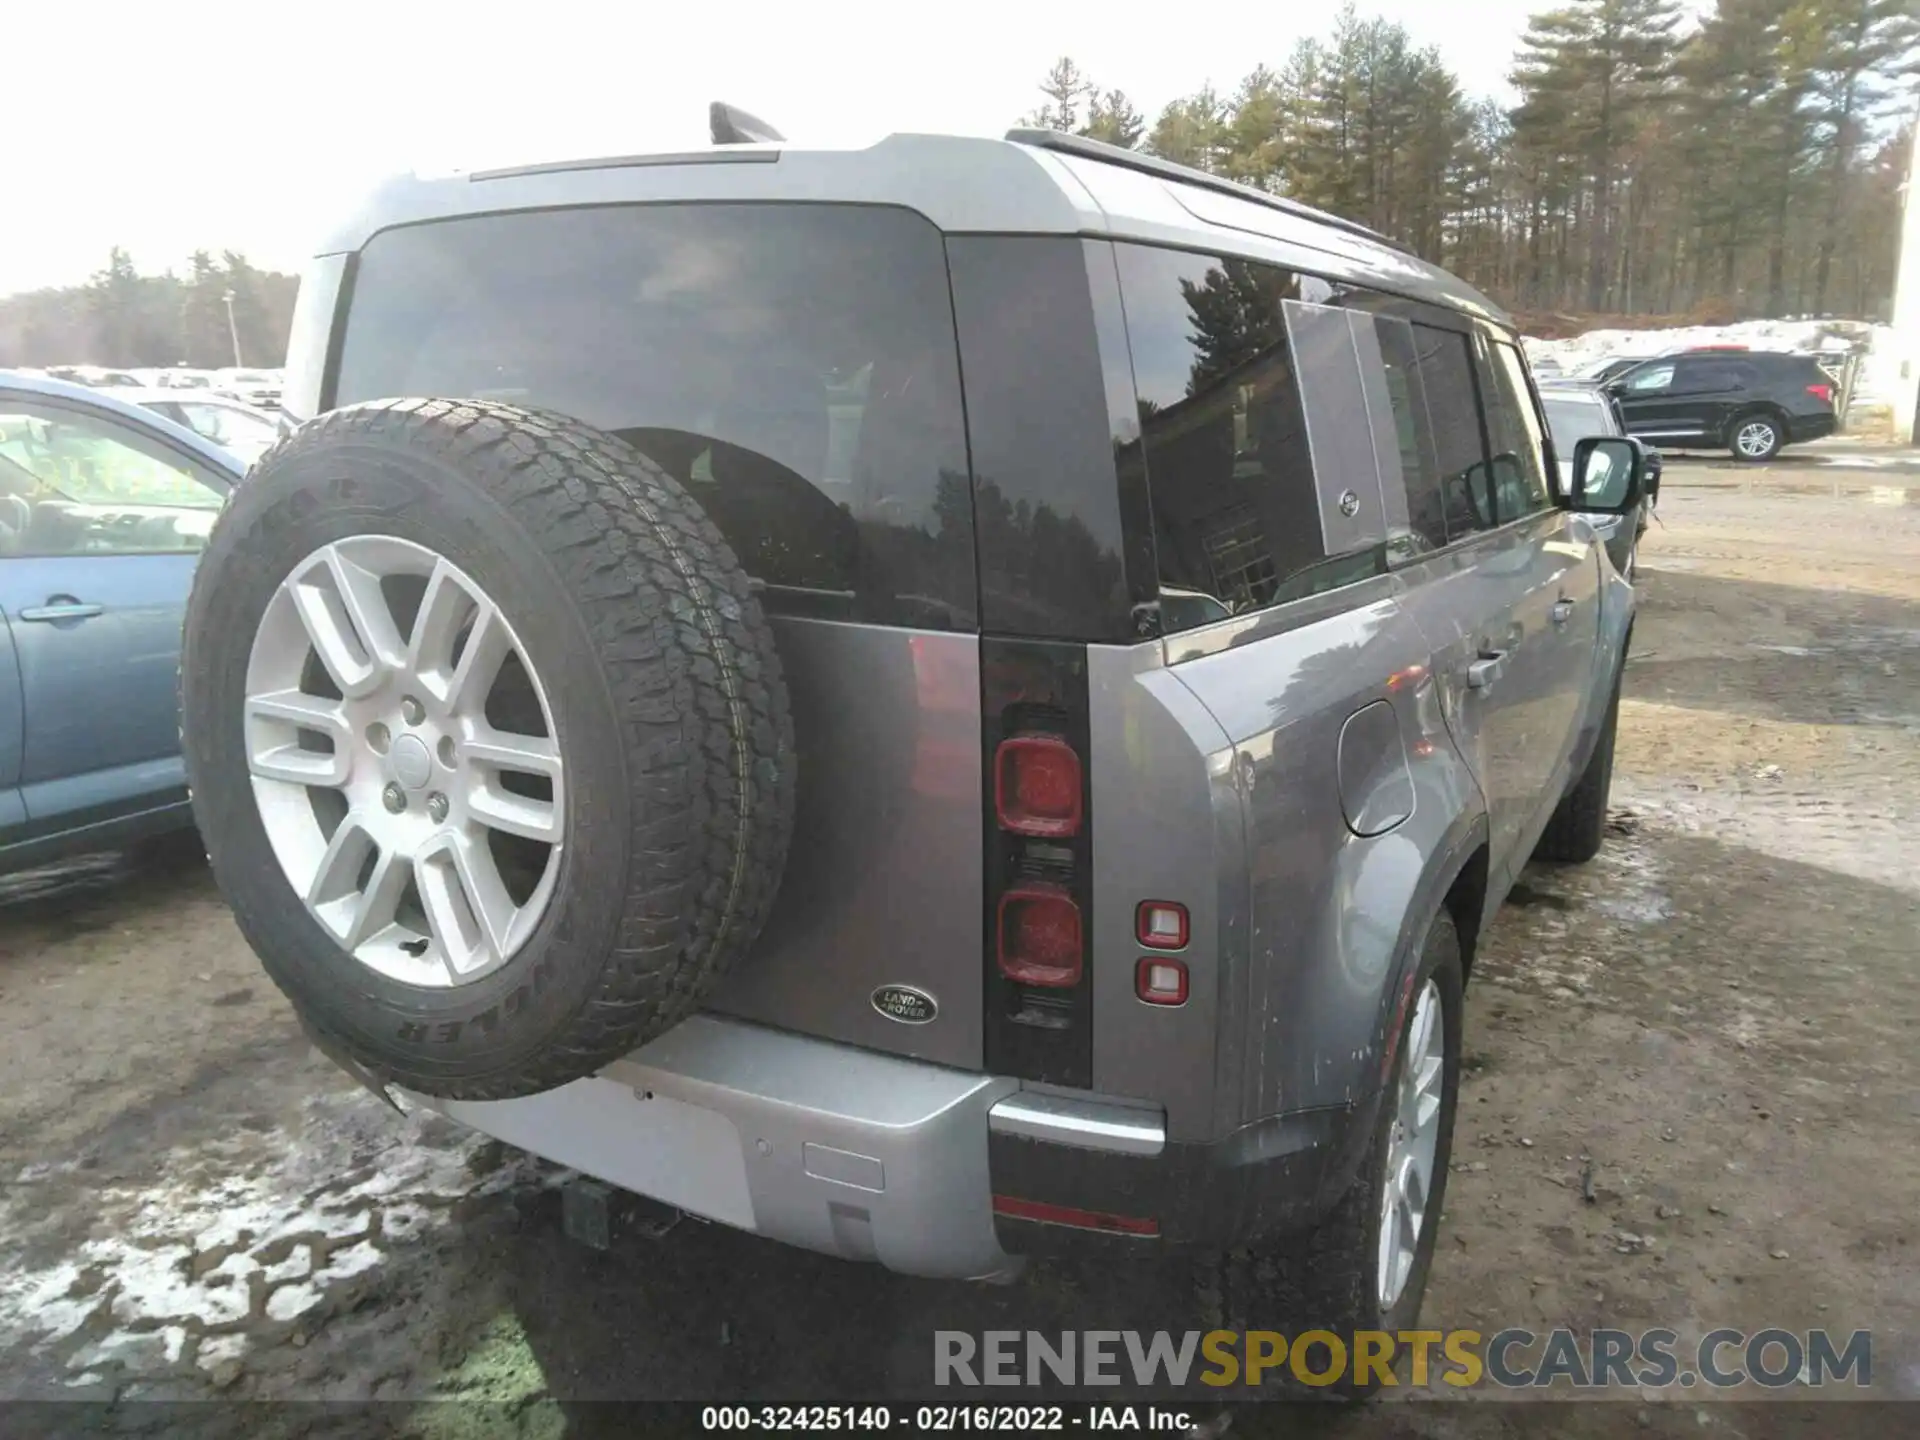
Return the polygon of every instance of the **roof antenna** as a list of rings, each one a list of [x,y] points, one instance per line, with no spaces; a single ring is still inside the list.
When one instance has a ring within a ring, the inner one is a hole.
[[[720,101],[713,101],[709,108],[710,130],[713,143],[717,145],[780,142],[787,138],[767,123],[744,111]]]

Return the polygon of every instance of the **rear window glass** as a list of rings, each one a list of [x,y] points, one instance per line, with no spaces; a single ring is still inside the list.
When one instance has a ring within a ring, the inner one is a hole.
[[[771,203],[609,207],[485,216],[396,229],[373,238],[359,261],[334,403],[417,395],[487,398],[557,410],[628,439],[688,488],[720,527],[776,611],[940,628],[972,628],[976,614],[971,498],[952,309],[941,237],[928,222],[901,209]]]
[[[1598,401],[1588,400],[1556,399],[1550,397],[1544,402],[1550,431],[1558,459],[1564,463],[1572,460],[1576,443],[1583,438],[1615,434],[1606,412]]]

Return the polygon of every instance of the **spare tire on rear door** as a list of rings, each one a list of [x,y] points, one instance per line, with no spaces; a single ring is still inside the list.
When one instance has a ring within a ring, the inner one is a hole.
[[[323,1045],[388,1081],[438,1097],[490,1100],[537,1092],[586,1075],[684,1018],[753,941],[776,893],[792,824],[795,760],[787,699],[770,631],[736,557],[685,490],[629,444],[560,416],[478,401],[398,400],[349,407],[314,419],[268,453],[234,494],[200,559],[181,661],[184,745],[196,819],[242,932]]]

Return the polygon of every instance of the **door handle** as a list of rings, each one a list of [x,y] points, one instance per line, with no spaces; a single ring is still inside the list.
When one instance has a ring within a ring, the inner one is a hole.
[[[1508,652],[1502,651],[1483,651],[1477,659],[1469,663],[1466,673],[1466,682],[1469,688],[1482,689],[1489,687],[1502,673]]]
[[[1553,605],[1551,612],[1552,618],[1555,624],[1562,625],[1566,623],[1573,613],[1576,604],[1572,599],[1562,598]]]
[[[84,619],[100,615],[104,608],[98,604],[81,602],[71,596],[57,595],[50,597],[45,605],[26,608],[19,612],[19,619],[29,622],[53,622]]]

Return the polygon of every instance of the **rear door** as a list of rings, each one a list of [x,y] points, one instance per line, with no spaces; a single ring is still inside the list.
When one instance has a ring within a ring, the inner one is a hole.
[[[32,835],[51,833],[185,799],[177,704],[180,637],[193,569],[224,496],[225,481],[130,422],[33,396],[0,394],[0,480],[5,492],[6,548],[0,559],[0,598],[17,658],[22,718],[18,785]]]
[[[1698,434],[1717,443],[1723,441],[1733,416],[1757,398],[1754,392],[1757,375],[1755,367],[1745,360],[1710,356],[1684,357],[1679,364],[1675,384],[1676,397],[1685,402],[1690,423],[1696,427]]]
[[[1479,350],[1489,434],[1496,456],[1514,455],[1516,482],[1502,501],[1503,513],[1522,516],[1517,522],[1535,547],[1531,580],[1520,616],[1523,650],[1534,658],[1526,668],[1529,714],[1526,743],[1538,751],[1528,756],[1523,772],[1537,784],[1521,843],[1527,852],[1560,796],[1589,691],[1599,630],[1599,543],[1590,522],[1556,507],[1547,478],[1548,434],[1539,400],[1518,347],[1505,339],[1483,335]],[[1515,872],[1525,859],[1523,852],[1514,863]]]
[[[1507,342],[1416,325],[1425,395],[1440,451],[1449,538],[1457,551],[1449,563],[1430,567],[1418,612],[1433,636],[1448,724],[1474,769],[1488,803],[1493,859],[1498,874],[1509,878],[1524,863],[1549,796],[1555,799],[1578,719],[1575,636],[1597,632],[1597,561],[1591,536],[1577,532],[1549,497],[1543,423],[1517,349]]]
[[[1436,678],[1448,727],[1480,784],[1487,808],[1495,869],[1504,869],[1531,817],[1532,797],[1545,775],[1535,738],[1543,722],[1537,701],[1547,664],[1538,653],[1548,600],[1542,597],[1541,535],[1514,482],[1496,484],[1481,396],[1489,377],[1476,358],[1476,338],[1462,330],[1415,323],[1415,365],[1441,481],[1448,555],[1420,568],[1415,612],[1433,647]]]

